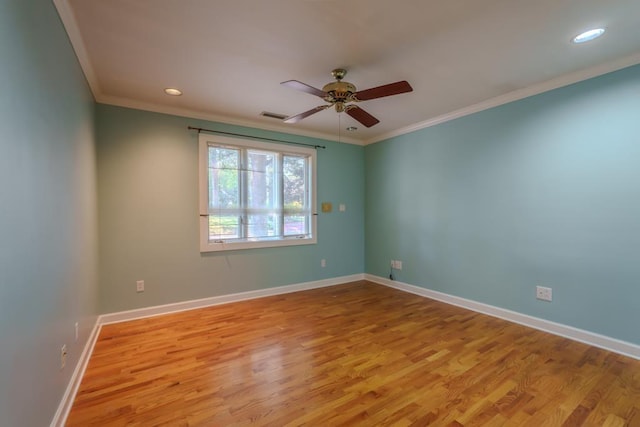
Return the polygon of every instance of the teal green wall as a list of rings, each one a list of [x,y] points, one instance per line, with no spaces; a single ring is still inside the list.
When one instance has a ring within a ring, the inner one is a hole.
[[[640,263],[637,259],[640,243],[640,67],[634,67],[362,148],[355,146],[116,107],[95,105],[54,7],[49,0],[5,0],[0,3],[0,79],[3,83],[0,107],[0,424],[11,427],[49,425],[98,314],[368,272],[386,278],[390,258],[403,260],[403,270],[395,274],[400,281],[524,313],[640,344]],[[317,245],[204,254],[198,250],[197,134],[186,130],[187,124],[328,145],[318,152],[318,202],[346,203],[347,211],[318,215],[319,241]],[[537,302],[533,290],[538,283],[554,288],[553,303]],[[60,345],[68,345],[67,369],[59,370]],[[146,292],[135,293],[135,280],[146,280]],[[80,340],[74,341],[74,322],[80,323]]]
[[[97,207],[93,109],[94,103],[63,27],[51,1],[35,0],[1,0],[0,9],[0,78],[2,85],[0,100],[0,425],[10,427],[47,426],[53,418],[97,316]],[[60,348],[65,343],[68,348],[67,368],[60,370]],[[80,340],[75,342],[75,321],[80,322]]]
[[[98,104],[97,112],[100,254],[100,293],[101,311],[105,313],[311,281],[362,273],[364,268],[364,147],[243,128],[192,119]],[[331,213],[318,213],[318,244],[313,245],[201,254],[199,250],[198,183],[198,133],[186,130],[188,125],[328,146],[326,150],[318,149],[318,202],[332,202],[336,209]],[[136,280],[145,280],[145,293],[136,293]],[[338,203],[346,204],[346,212],[337,212]],[[320,262],[324,257],[328,265],[321,269]]]
[[[395,275],[399,281],[523,313],[640,344],[640,83],[640,65],[368,146],[365,150],[366,188],[366,272],[387,278],[391,259],[403,260],[403,269]],[[553,287],[553,303],[535,300],[535,285]]]

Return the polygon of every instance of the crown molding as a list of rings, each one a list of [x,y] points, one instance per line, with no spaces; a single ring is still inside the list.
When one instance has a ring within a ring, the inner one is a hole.
[[[626,57],[586,69],[571,73],[534,85],[507,93],[470,106],[466,107],[411,125],[375,137],[365,141],[364,146],[410,133],[482,111],[546,92],[626,68],[640,63],[640,52]]]
[[[292,128],[285,124],[281,125],[270,125],[261,122],[241,119],[194,110],[151,103],[124,98],[102,95],[96,98],[96,102],[104,104],[147,111],[215,122],[231,125],[240,126],[269,131],[284,133],[291,135],[308,137],[343,143],[347,143],[355,145],[364,145],[362,140],[342,136],[339,138],[333,134],[295,129],[295,133]]]
[[[101,92],[97,76],[88,55],[87,50],[80,32],[75,15],[70,6],[68,0],[52,0],[57,10],[72,46],[93,96],[96,100],[101,96]]]
[[[96,102],[106,104],[216,122],[259,129],[358,145],[367,145],[410,133],[502,105],[559,88],[635,65],[640,64],[640,52],[629,56],[565,75],[502,95],[407,126],[365,140],[321,132],[297,129],[293,130],[285,125],[269,125],[259,121],[240,119],[198,111],[149,103],[118,97],[104,95],[101,90],[97,76],[90,60],[74,14],[68,0],[53,0],[70,40],[86,79]]]
[[[365,142],[360,139],[321,132],[293,129],[287,125],[270,125],[262,122],[235,118],[198,111],[144,102],[125,98],[106,95],[102,92],[95,70],[91,62],[75,16],[68,0],[52,0],[55,6],[63,24],[94,98],[96,102],[106,104],[190,118],[219,122],[226,124],[255,128],[262,130],[278,132],[294,135],[314,138],[363,146]]]

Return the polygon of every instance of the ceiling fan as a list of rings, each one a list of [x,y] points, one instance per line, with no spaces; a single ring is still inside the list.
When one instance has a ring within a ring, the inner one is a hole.
[[[290,80],[281,83],[282,85],[317,96],[325,100],[328,104],[319,106],[299,114],[287,117],[284,121],[286,123],[296,123],[309,116],[333,106],[338,113],[345,112],[350,116],[368,128],[378,124],[379,120],[353,103],[414,91],[407,81],[400,81],[364,90],[357,91],[356,86],[351,83],[342,80],[348,72],[344,69],[335,69],[330,73],[337,81],[326,84],[321,90],[296,80]]]

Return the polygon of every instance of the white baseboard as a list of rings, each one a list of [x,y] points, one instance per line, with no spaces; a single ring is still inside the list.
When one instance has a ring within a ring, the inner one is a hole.
[[[542,319],[486,304],[404,283],[365,273],[365,279],[369,281],[414,294],[502,319],[590,345],[640,360],[640,346],[635,344],[554,322]]]
[[[90,334],[77,363],[58,408],[49,427],[63,427],[65,424],[86,369],[99,334],[101,327],[98,318]]]
[[[200,299],[138,309],[101,315],[96,322],[73,373],[64,395],[49,427],[63,427],[65,424],[92,353],[103,324],[114,323],[205,307],[288,293],[337,285],[360,280],[364,280],[364,274],[352,275],[290,285]]]
[[[276,287],[206,298],[137,309],[101,315],[98,321],[101,325],[126,321],[183,311],[217,305],[253,299],[276,295],[289,293],[331,286],[360,280],[364,280],[364,274],[357,274],[355,275],[345,276],[315,281]]]
[[[66,421],[99,334],[102,325],[217,305],[277,295],[325,287],[361,280],[366,280],[396,289],[482,313],[607,350],[640,360],[640,346],[630,343],[565,325],[470,300],[412,285],[368,274],[357,274],[309,282],[206,298],[107,314],[99,316],[81,355],[56,413],[51,423],[51,427],[63,427]]]

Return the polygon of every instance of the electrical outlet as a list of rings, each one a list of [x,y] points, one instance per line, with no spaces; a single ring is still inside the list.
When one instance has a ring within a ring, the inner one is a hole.
[[[326,261],[325,259],[321,259],[321,267],[324,267],[322,268],[326,267]]]
[[[67,349],[66,344],[62,345],[60,353],[60,370],[64,369],[66,365]]]
[[[552,301],[552,288],[540,286],[536,286],[536,298],[540,300],[547,301]]]
[[[140,292],[144,292],[145,288],[144,287],[144,280],[138,280],[136,283],[136,291],[140,293]]]
[[[339,204],[339,211],[341,212],[345,212],[346,210],[346,205],[344,204]]]
[[[402,261],[398,260],[391,260],[391,268],[397,270],[402,270]]]

